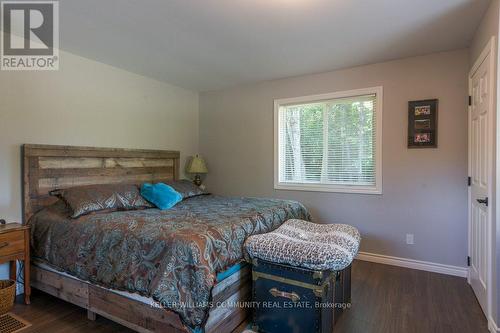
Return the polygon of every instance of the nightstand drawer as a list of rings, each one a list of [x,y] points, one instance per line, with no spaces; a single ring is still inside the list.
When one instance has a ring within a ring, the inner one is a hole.
[[[4,234],[0,234],[0,256],[6,256],[15,254],[19,253],[23,253],[24,249],[24,231],[20,230],[18,231],[14,231]]]

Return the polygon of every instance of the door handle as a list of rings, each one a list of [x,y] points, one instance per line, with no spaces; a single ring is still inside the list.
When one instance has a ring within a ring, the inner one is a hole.
[[[488,197],[487,197],[483,199],[476,199],[478,203],[482,204],[486,204],[484,205],[488,206]]]

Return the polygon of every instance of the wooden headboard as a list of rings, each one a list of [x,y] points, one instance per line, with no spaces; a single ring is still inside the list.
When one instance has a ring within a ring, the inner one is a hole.
[[[141,184],[145,182],[157,182],[179,178],[180,158],[180,153],[176,151],[105,148],[24,144],[22,148],[23,188],[23,223],[27,222],[32,215],[44,207],[53,204],[57,199],[48,194],[50,190],[88,185],[121,183],[134,184]]]

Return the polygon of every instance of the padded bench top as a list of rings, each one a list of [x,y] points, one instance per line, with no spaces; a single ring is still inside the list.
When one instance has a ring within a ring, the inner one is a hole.
[[[275,230],[269,233],[250,236],[245,243],[246,252],[250,258],[256,258],[272,262],[316,270],[341,270],[350,265],[358,251],[360,243],[360,234],[356,228],[345,224],[320,224],[296,219],[292,219],[287,221]]]

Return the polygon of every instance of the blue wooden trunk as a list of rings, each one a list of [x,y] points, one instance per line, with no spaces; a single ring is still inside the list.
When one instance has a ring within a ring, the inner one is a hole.
[[[253,331],[265,333],[281,333],[285,332],[304,333],[316,332],[321,333],[332,332],[336,321],[343,309],[340,304],[350,302],[350,267],[340,272],[324,271],[317,271],[268,262],[258,259],[254,259],[252,268],[254,309],[253,316]]]

